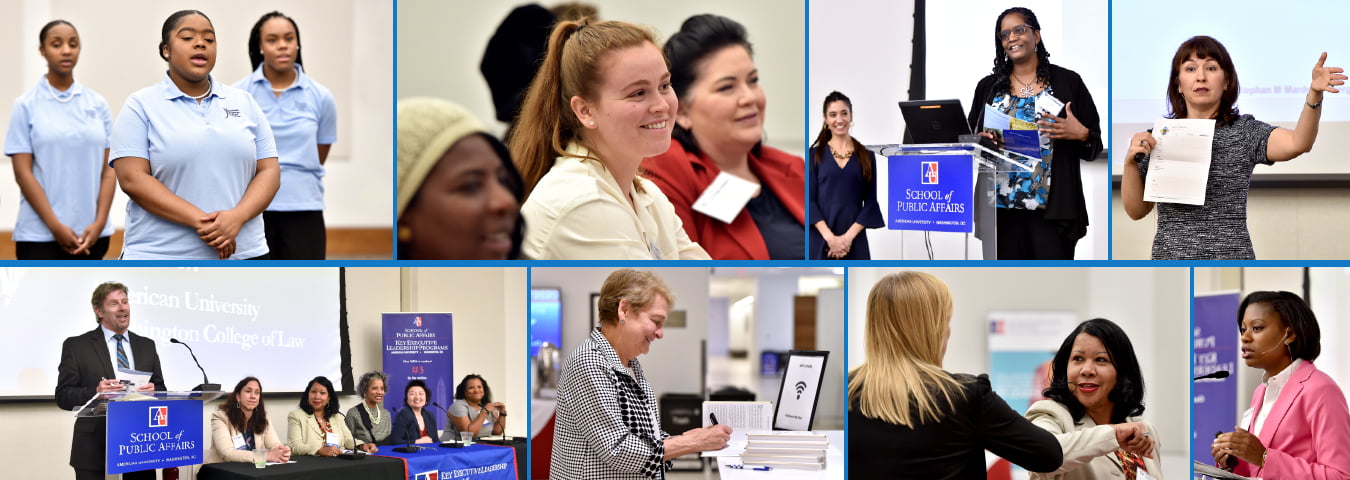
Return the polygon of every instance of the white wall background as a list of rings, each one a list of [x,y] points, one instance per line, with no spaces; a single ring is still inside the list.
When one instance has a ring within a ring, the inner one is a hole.
[[[525,417],[528,395],[526,383],[526,273],[524,268],[379,268],[347,268],[347,305],[354,381],[363,373],[381,366],[381,313],[404,311],[448,311],[454,313],[454,361],[456,378],[472,371],[483,375],[511,412],[519,412],[508,425],[507,434],[523,436],[528,432]],[[8,435],[0,439],[0,461],[8,466],[4,478],[68,478],[72,475],[68,463],[73,421],[71,415],[56,408],[54,402],[0,404],[0,416],[7,431],[27,432],[23,435]],[[286,415],[296,408],[299,396],[267,397],[269,419],[282,439],[286,438]],[[338,398],[343,411],[359,402],[359,397],[352,395]],[[237,378],[220,381],[227,388],[232,388]],[[203,432],[209,435],[209,424],[204,422]],[[87,292],[74,292],[75,296],[83,298]],[[187,469],[182,469],[183,478],[189,478]],[[208,410],[216,407],[218,402],[207,405]]]
[[[805,8],[802,1],[749,0],[745,1],[690,0],[678,2],[635,2],[620,0],[596,0],[587,2],[598,7],[601,20],[620,20],[650,27],[662,43],[677,31],[684,19],[697,14],[712,13],[728,17],[745,25],[755,50],[755,61],[767,98],[765,144],[800,155],[804,153],[806,140],[803,135],[802,97],[804,90],[805,59],[801,53],[805,40],[804,20]],[[505,124],[497,122],[489,88],[479,69],[486,43],[509,12],[525,1],[406,0],[398,2],[398,97],[429,96],[447,98],[466,107],[496,134],[504,133]],[[555,1],[539,2],[548,8],[560,2]],[[453,28],[446,28],[446,19],[454,19]]]
[[[838,90],[852,98],[856,114],[853,135],[867,145],[900,144],[905,126],[896,102],[909,99],[908,90],[912,47],[913,3],[878,0],[848,0],[825,5],[813,4],[810,21],[810,76],[807,115],[808,142],[813,141],[821,126],[821,102],[830,91]],[[993,69],[991,30],[999,14],[1011,5],[996,0],[978,0],[958,2],[927,2],[927,65],[926,98],[931,99],[957,98],[968,112],[976,84]],[[1105,140],[1109,111],[1107,91],[1107,1],[1078,2],[1059,0],[1021,2],[1036,13],[1042,27],[1042,39],[1051,54],[1051,62],[1070,69],[1082,76],[1098,108]],[[1091,225],[1074,252],[1077,259],[1107,259],[1108,206],[1105,198],[1109,189],[1106,161],[1081,162],[1081,174]],[[873,258],[925,258],[922,233],[883,229],[868,230]],[[964,235],[937,233],[932,235],[937,258],[963,259]],[[878,184],[878,201],[884,206],[889,203],[884,180]],[[885,161],[879,162],[878,179],[888,178]]]
[[[1092,268],[913,268],[937,276],[949,285],[955,302],[951,337],[943,367],[950,372],[988,373],[987,314],[997,310],[1065,310],[1075,312],[1081,320],[1102,317],[1118,323],[1131,337],[1147,383],[1145,417],[1162,431],[1164,466],[1168,477],[1183,478],[1189,473],[1189,423],[1189,370],[1174,367],[1189,362],[1189,273],[1187,268]],[[904,269],[849,268],[849,369],[861,365],[866,359],[865,347],[866,301],[871,288],[882,276]],[[1055,292],[1048,296],[1037,292]],[[1010,284],[1026,288],[1009,288]]]
[[[162,23],[174,10],[198,9],[210,16],[217,33],[217,61],[213,76],[217,81],[231,84],[251,73],[247,52],[248,32],[261,15],[277,9],[295,19],[302,34],[306,73],[333,91],[339,113],[338,142],[334,144],[327,161],[325,221],[329,227],[389,227],[392,223],[392,44],[392,8],[390,0],[237,0],[105,2],[94,0],[17,0],[0,3],[0,60],[8,67],[0,71],[0,119],[7,127],[14,99],[35,85],[46,71],[46,61],[36,52],[40,28],[52,19],[66,19],[76,27],[82,41],[81,57],[75,71],[76,80],[106,97],[115,120],[127,96],[140,88],[160,82],[167,65],[156,55]],[[13,180],[0,181],[0,228],[12,231],[21,194]],[[118,229],[124,226],[126,196],[118,189],[109,219]],[[4,176],[11,179],[9,157],[2,157]]]

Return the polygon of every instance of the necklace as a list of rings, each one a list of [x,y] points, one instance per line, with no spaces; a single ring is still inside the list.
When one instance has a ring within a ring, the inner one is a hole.
[[[1011,74],[1012,77],[1023,84],[1023,87],[1019,90],[1020,96],[1025,97],[1031,96],[1034,91],[1033,84],[1023,81],[1014,74]]]
[[[829,145],[831,152],[832,156],[838,161],[844,161],[850,159],[854,152],[851,148],[846,150],[838,148],[832,144]]]
[[[383,409],[376,407],[373,412],[370,407],[363,402],[362,405],[371,417],[372,423],[378,425],[381,421],[381,415],[380,413]]]
[[[189,96],[193,99],[199,101],[208,96],[212,93],[214,85],[213,82],[209,82],[207,91],[201,95],[197,96]]]
[[[44,82],[49,92],[53,99],[61,103],[67,103],[74,99],[73,92],[67,89],[67,95],[63,97],[58,94],[58,93],[48,80]],[[71,89],[73,89],[74,84],[72,81]]]

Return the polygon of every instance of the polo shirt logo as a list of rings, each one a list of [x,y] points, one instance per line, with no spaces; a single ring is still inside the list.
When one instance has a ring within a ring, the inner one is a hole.
[[[225,115],[224,119],[225,118],[240,118],[240,109],[230,109],[222,107]]]

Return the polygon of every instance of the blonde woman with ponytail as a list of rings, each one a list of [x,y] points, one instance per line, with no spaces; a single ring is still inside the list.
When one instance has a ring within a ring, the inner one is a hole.
[[[1034,472],[1053,471],[1061,465],[1063,455],[1060,445],[1052,435],[1027,421],[992,391],[987,375],[952,374],[941,368],[950,335],[953,301],[947,286],[935,276],[918,272],[902,272],[884,276],[871,290],[867,304],[865,340],[866,362],[849,373],[849,437],[848,460],[851,472],[863,478],[985,479],[985,450]]]
[[[521,211],[528,225],[523,247],[524,256],[537,259],[710,259],[707,253],[687,236],[672,205],[655,185],[637,175],[641,159],[661,154],[670,147],[671,131],[678,107],[665,58],[648,29],[615,20],[590,24],[584,19],[579,22],[561,21],[551,34],[544,62],[529,88],[510,141],[511,152],[524,178],[526,198]]]

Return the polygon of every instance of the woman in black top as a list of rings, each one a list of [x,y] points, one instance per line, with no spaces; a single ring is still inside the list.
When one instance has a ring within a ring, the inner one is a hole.
[[[991,390],[987,375],[952,374],[941,369],[949,336],[953,301],[945,284],[936,277],[920,272],[901,272],[883,277],[871,290],[868,300],[866,330],[866,363],[849,373],[848,461],[851,473],[859,478],[984,479],[986,449],[1032,472],[1050,472],[1062,464],[1063,452],[1054,436],[1030,423]]]
[[[997,200],[997,254],[999,259],[1072,259],[1077,241],[1085,235],[1089,221],[1080,175],[1080,160],[1093,160],[1103,149],[1099,116],[1091,96],[1080,76],[1072,71],[1049,63],[1038,20],[1030,9],[1016,7],[1004,11],[997,19],[994,38],[996,50],[993,72],[981,80],[976,88],[968,121],[976,130],[982,130],[986,119],[985,108],[989,106],[1013,118],[1036,123],[1039,127],[1040,161],[1033,172],[1018,172],[1006,175],[999,181]],[[1048,96],[1059,100],[1066,105],[1061,112],[1041,112],[1036,108],[1039,99]]]

